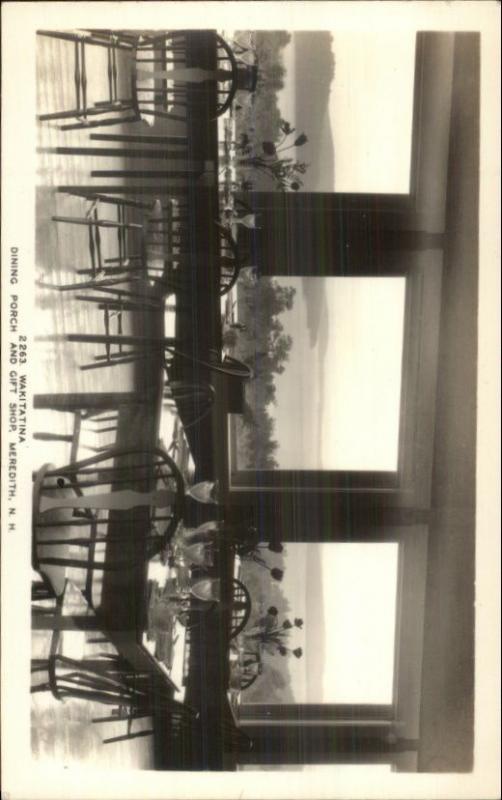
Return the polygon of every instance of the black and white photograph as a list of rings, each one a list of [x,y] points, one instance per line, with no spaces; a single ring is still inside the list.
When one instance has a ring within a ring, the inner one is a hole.
[[[184,18],[178,3],[141,3],[154,14],[120,14],[135,3],[76,4],[76,23],[48,2],[26,40],[34,70],[4,70],[3,82],[31,95],[31,145],[16,156],[32,170],[27,217],[17,214],[15,233],[5,224],[3,264],[3,536],[18,539],[27,647],[19,667],[28,679],[21,713],[32,770],[100,770],[121,776],[242,773],[243,797],[267,796],[268,775],[286,772],[303,786],[320,774],[345,776],[345,797],[374,796],[351,793],[350,775],[370,774],[374,792],[394,779],[419,788],[422,777],[470,779],[479,765],[476,676],[493,658],[479,655],[479,506],[480,230],[483,34],[478,26],[455,25],[455,9],[476,6],[497,26],[496,4],[450,3],[449,28],[430,19],[396,27],[382,9],[376,25],[348,25],[337,9],[380,4],[313,3],[317,28],[305,7],[290,24],[275,3],[245,3],[250,13],[219,14]],[[439,789],[432,797],[496,797],[496,764],[477,795]],[[325,797],[336,796],[336,777],[326,777]],[[36,796],[56,797],[48,782]],[[494,248],[488,269],[499,273]],[[17,109],[9,106],[10,136]],[[259,796],[249,788],[262,776]],[[163,797],[176,795],[168,779]]]

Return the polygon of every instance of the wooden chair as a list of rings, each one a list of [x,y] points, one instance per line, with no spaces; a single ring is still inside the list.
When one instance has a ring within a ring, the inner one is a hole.
[[[218,224],[220,235],[220,296],[227,294],[233,288],[237,281],[243,265],[238,249],[237,244],[232,236],[231,232]]]
[[[31,694],[50,691],[54,698],[63,702],[68,699],[77,699],[113,707],[110,715],[93,718],[92,723],[126,721],[126,734],[103,739],[104,744],[153,735],[154,730],[150,728],[132,732],[133,720],[152,717],[153,707],[149,694],[138,689],[138,683],[145,677],[136,672],[119,656],[113,660],[102,656],[77,660],[53,652],[46,661],[38,660],[32,663],[32,676],[35,672],[48,671],[48,680],[31,687]],[[171,699],[173,717],[177,715],[182,721],[188,712],[181,704]]]
[[[192,364],[192,368],[200,369],[201,367],[213,372],[230,377],[240,378],[244,380],[252,377],[253,373],[250,367],[237,359],[226,355],[222,356],[217,350],[211,350],[207,358],[197,358],[192,355],[182,348],[184,344],[175,341],[166,343],[164,350],[164,364],[168,377],[173,370],[175,364],[184,365]]]
[[[103,313],[104,333],[122,335],[124,314],[161,311],[161,297],[153,294],[147,282],[146,258],[137,262],[133,255],[129,261],[131,243],[129,237],[131,231],[137,234],[138,241],[143,243],[146,251],[151,223],[152,204],[101,194],[80,195],[89,206],[83,216],[53,216],[53,220],[60,223],[84,225],[88,228],[90,263],[89,267],[76,269],[77,274],[85,275],[87,279],[71,284],[53,287],[63,292],[77,289],[82,291],[92,289],[95,293],[77,295],[77,301],[96,304]],[[95,369],[113,364],[132,363],[142,356],[136,350],[120,345],[114,347],[106,342],[103,353],[96,356],[93,361],[81,366],[83,370]],[[101,234],[102,227],[115,229],[117,236],[117,255],[112,257],[104,255]],[[116,220],[102,218],[101,209],[111,207],[116,211]],[[141,211],[142,219],[130,220],[130,213]]]
[[[47,672],[47,680],[32,685],[30,693],[50,692],[59,702],[69,698],[88,701],[114,707],[110,715],[92,719],[97,723],[125,720],[127,724],[127,733],[104,739],[105,744],[153,734],[153,729],[132,731],[133,720],[151,717],[160,708],[173,726],[190,725],[198,716],[191,708],[173,699],[171,689],[164,683],[160,684],[149,671],[135,669],[120,653],[95,651],[78,659],[64,655],[64,632],[56,622],[52,633],[48,657],[44,659],[33,659],[31,665],[32,677],[41,672]],[[58,602],[57,614],[62,621],[64,598]],[[97,639],[89,639],[88,643],[98,644],[108,639],[102,636]]]
[[[126,269],[119,257],[106,259],[103,265],[103,275],[114,276],[125,270],[130,277],[134,277],[142,273],[155,282],[163,294],[177,293],[182,295],[190,291],[191,285],[184,273],[184,269],[190,262],[193,257],[193,250],[191,246],[188,213],[178,208],[173,210],[172,204],[161,218],[148,218],[148,225],[144,228],[140,251],[128,254]],[[225,295],[236,284],[243,263],[239,253],[237,244],[228,228],[216,222],[219,243],[220,295]],[[81,275],[89,271],[78,270]]]
[[[142,525],[150,549],[159,550],[169,541],[182,517],[185,499],[184,479],[172,459],[160,448],[146,449],[120,448],[114,447],[92,457],[68,464],[58,469],[46,465],[34,474],[33,494],[32,551],[32,567],[44,576],[50,567],[84,569],[86,577],[84,596],[92,606],[92,586],[94,571],[113,571],[134,567],[135,562],[121,561],[110,563],[96,559],[96,547],[123,536],[119,525],[116,533],[109,532],[110,512],[125,529],[133,521],[138,525],[138,518],[125,499],[132,494],[135,502],[144,506]],[[158,495],[165,495],[171,500],[169,508],[165,510],[156,506]],[[44,494],[51,494],[49,516],[41,512]],[[154,489],[156,485],[166,486],[164,493]],[[74,549],[85,556],[71,554]],[[162,534],[158,533],[159,525],[164,529]]]
[[[70,451],[69,462],[71,463],[77,460],[78,453],[80,448],[84,448],[91,451],[95,449],[91,446],[82,442],[82,432],[84,425],[94,432],[99,433],[103,433],[116,432],[118,425],[118,411],[110,411],[106,412],[87,409],[79,409],[73,413],[73,432],[68,434],[49,431],[38,431],[33,434],[33,438],[36,440],[49,442],[53,441],[66,442],[70,443]]]
[[[62,595],[58,596],[50,582],[42,573],[39,573],[39,579],[31,581],[31,609],[32,623],[34,628],[42,627],[41,622],[47,623],[55,614],[64,594],[64,589]],[[34,667],[32,661],[32,671],[35,671],[36,667]]]
[[[41,576],[41,580],[32,581],[31,588],[31,599],[32,603],[36,603],[46,601],[52,601],[56,599],[56,596],[50,584]]]
[[[197,68],[193,69],[181,61],[183,39],[184,33],[180,31],[173,33],[157,35],[147,38],[138,45],[136,52],[136,73],[135,88],[139,113],[170,118],[176,118],[161,105],[186,108],[188,104],[188,87],[200,85],[207,81],[216,82],[216,116],[220,116],[230,108],[238,90],[252,92],[256,89],[257,72],[244,70],[242,62],[239,64],[229,44],[219,35],[215,33],[216,53],[216,67],[214,71],[207,71],[207,78],[203,75],[196,75]],[[151,86],[147,86],[139,80],[139,72],[147,63],[169,67],[164,71],[155,69],[156,76],[151,82]],[[173,45],[176,45],[175,58],[166,57],[172,52]],[[155,110],[151,109],[152,98],[155,104]]]
[[[140,279],[128,282],[127,278],[121,277],[97,281],[81,282],[71,285],[43,286],[61,291],[77,289],[82,290],[91,289],[95,293],[76,295],[76,301],[95,304],[103,314],[103,332],[89,335],[74,334],[68,338],[74,341],[85,341],[104,345],[103,350],[95,355],[92,361],[81,365],[80,369],[84,371],[122,364],[130,364],[142,360],[145,355],[145,349],[142,345],[141,337],[135,338],[124,333],[124,318],[126,314],[163,314],[167,308],[162,296],[153,294],[151,286],[145,281]]]
[[[88,232],[90,263],[89,267],[76,268],[76,273],[89,276],[88,280],[95,280],[107,274],[116,274],[128,265],[129,249],[129,233],[135,231],[141,235],[145,226],[144,218],[151,210],[151,204],[133,200],[100,193],[86,195],[76,192],[67,192],[69,196],[80,197],[86,206],[81,216],[55,215],[51,217],[54,222],[74,225],[86,226]],[[112,257],[106,257],[103,252],[101,229],[111,229],[115,231],[117,236],[117,254]],[[133,211],[142,212],[142,219],[130,219]],[[115,218],[110,220],[108,210],[110,206],[115,212]],[[106,267],[112,260],[115,266],[113,273]]]
[[[103,37],[84,32],[48,31],[37,31],[37,35],[65,41],[73,45],[74,61],[75,107],[38,115],[39,121],[52,121],[63,122],[68,119],[72,122],[60,125],[62,130],[66,130],[136,121],[138,117],[137,108],[132,96],[125,99],[119,97],[118,54],[125,54],[133,63],[135,41],[127,41],[123,38],[114,34]],[[88,87],[87,64],[90,48],[101,48],[106,50],[107,60],[106,71],[107,75],[108,97],[93,104],[88,103]]]
[[[256,681],[262,673],[263,666],[260,653],[258,652],[247,651],[243,653],[243,660],[240,678],[240,690],[243,691],[251,687]]]
[[[247,379],[252,377],[253,371],[249,366],[228,355],[223,355],[216,349],[210,349],[208,356],[203,358],[195,356],[190,350],[190,343],[180,341],[173,337],[157,337],[153,336],[85,333],[62,334],[64,340],[70,342],[79,342],[91,344],[130,345],[137,350],[139,358],[157,353],[163,362],[167,375],[179,374],[175,365],[190,367],[198,372],[201,368],[234,378]]]
[[[216,117],[229,109],[238,90],[253,92],[256,87],[257,69],[237,61],[231,48],[219,35],[215,33],[216,61],[215,70],[202,70],[186,63],[187,32],[181,31],[146,33],[135,36],[103,30],[75,33],[52,31],[38,31],[39,35],[69,41],[74,47],[75,108],[42,114],[37,118],[41,121],[72,121],[60,127],[65,130],[113,125],[147,118],[185,121],[189,101],[189,88],[211,82],[216,83]],[[92,46],[107,49],[108,98],[92,105],[88,104],[87,49]],[[118,87],[120,76],[117,54],[123,52],[127,55],[127,80],[130,90],[127,97],[120,98]]]
[[[177,229],[178,219],[173,212],[173,201],[168,202],[163,208],[157,200],[158,210],[155,214],[155,203],[150,205],[137,203],[137,207],[142,204],[144,211],[141,227],[141,236],[137,238],[135,251],[128,250],[125,258],[120,253],[116,256],[105,258],[102,264],[102,274],[108,276],[116,276],[122,274],[128,279],[143,277],[155,282],[159,286],[164,288],[164,283],[176,260],[174,256],[173,244],[176,244],[179,233]],[[77,270],[78,274],[92,275],[90,270]],[[114,200],[119,206],[123,203],[119,198]]]
[[[189,216],[179,212],[171,218],[171,232],[168,240],[171,244],[171,249],[165,253],[164,283],[168,292],[172,291],[182,294],[190,290],[190,283],[184,279],[183,267],[188,264],[193,256],[193,250],[190,239]],[[229,292],[236,282],[243,264],[239,253],[237,245],[229,229],[215,221],[219,243],[220,295],[224,295]],[[176,264],[179,268],[178,273],[174,272],[173,268]]]
[[[127,305],[129,311],[142,311],[157,307],[166,295],[175,294],[190,297],[191,283],[185,272],[194,256],[191,244],[188,212],[183,204],[168,202],[160,214],[153,216],[153,204],[101,194],[80,195],[90,204],[83,217],[53,216],[53,220],[59,223],[85,225],[88,229],[90,266],[76,268],[76,274],[86,276],[81,280],[62,285],[38,284],[61,292],[92,290],[98,294],[90,295],[79,295],[78,300],[104,304],[101,294],[109,294],[105,307],[111,308],[113,300]],[[219,291],[222,296],[228,293],[236,283],[243,265],[237,244],[228,228],[216,222],[219,245]],[[117,234],[117,254],[112,256],[103,254],[102,228],[113,228]],[[109,204],[116,210],[116,220],[104,218],[99,210]],[[133,222],[129,215],[132,209],[141,210],[142,218]],[[129,234],[136,234],[136,251],[132,250]]]
[[[197,424],[209,414],[213,408],[216,397],[215,391],[211,384],[198,382],[172,379],[167,382],[164,391],[164,405],[170,406],[179,416],[185,430]]]
[[[88,228],[90,266],[76,267],[75,274],[85,276],[81,280],[62,285],[38,284],[61,291],[94,290],[98,295],[79,295],[78,300],[103,304],[106,300],[109,308],[113,302],[127,305],[128,310],[143,311],[160,307],[163,296],[175,291],[181,280],[174,272],[175,264],[182,266],[185,259],[176,246],[180,235],[178,229],[180,217],[173,213],[173,200],[168,201],[163,208],[158,200],[150,203],[99,193],[95,194],[75,191],[67,193],[79,197],[88,206],[81,216],[56,215],[51,218],[58,223],[84,225]],[[104,253],[101,229],[112,228],[117,234],[116,253]],[[111,206],[117,218],[111,219],[106,209]]]
[[[120,336],[124,333],[123,325],[125,312],[145,311],[144,305],[136,302],[131,302],[124,298],[123,291],[117,290],[112,298],[95,298],[99,300],[98,307],[103,313],[104,332],[107,337],[115,333]],[[96,354],[91,362],[81,365],[80,369],[84,371],[99,368],[121,364],[136,363],[141,357],[141,353],[136,349],[120,344],[115,346],[108,341],[105,344],[103,353]],[[88,298],[82,297],[84,301],[88,302]],[[111,328],[115,322],[115,329]]]
[[[230,640],[234,638],[244,629],[248,622],[252,611],[252,601],[248,590],[242,582],[234,578],[232,582],[233,593],[230,610],[231,616]]]
[[[188,632],[199,627],[203,624],[206,615],[215,610],[218,604],[218,600],[214,599],[194,597],[189,591],[184,594],[179,594],[173,595],[173,616]]]
[[[110,641],[102,631],[102,624],[100,619],[85,596],[85,592],[78,588],[72,580],[65,578],[60,592],[56,593],[45,576],[41,576],[49,588],[49,597],[32,599],[31,610],[32,629],[50,631],[52,635],[51,642],[51,648],[53,648],[65,631],[79,632],[83,635],[87,644],[111,645]],[[32,673],[49,670],[47,658],[32,659],[31,666]],[[69,594],[71,598],[70,604],[68,600]],[[50,653],[57,652],[54,648]]]

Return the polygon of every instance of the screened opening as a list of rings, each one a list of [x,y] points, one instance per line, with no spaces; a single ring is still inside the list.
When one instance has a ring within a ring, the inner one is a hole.
[[[401,388],[406,280],[402,277],[263,277],[256,281],[246,277],[238,283],[236,304],[239,322],[246,328],[240,332],[234,348],[237,355],[253,367],[254,377],[246,386],[244,414],[233,417],[231,431],[232,470],[320,470],[352,472],[396,472],[398,468]]]
[[[270,581],[268,573],[257,565],[242,563],[243,578],[252,592],[257,618],[254,622],[257,627],[271,605],[279,612],[275,627],[280,629],[286,621],[284,644],[289,652],[281,653],[274,644],[261,644],[263,666],[262,675],[240,696],[243,704],[283,705],[298,704],[327,704],[345,706],[389,706],[393,703],[398,565],[398,543],[370,543],[286,544],[282,555],[269,558],[270,564],[278,562],[285,573],[280,583]],[[256,627],[250,626],[249,648],[253,644],[252,634]]]
[[[282,51],[283,64],[286,71],[284,86],[278,93],[278,106],[282,116],[309,135],[309,142],[302,151],[302,157],[309,165],[304,180],[303,191],[353,193],[409,194],[411,178],[413,106],[415,77],[416,32],[400,30],[386,30],[370,31],[295,32]],[[313,91],[312,74],[318,77]],[[331,81],[325,78],[331,73]]]

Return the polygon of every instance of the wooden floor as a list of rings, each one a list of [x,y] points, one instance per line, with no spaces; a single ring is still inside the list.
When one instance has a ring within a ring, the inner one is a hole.
[[[92,170],[111,168],[107,156],[78,156],[44,152],[48,148],[89,146],[88,131],[61,132],[55,123],[39,123],[36,254],[38,278],[45,284],[63,284],[75,280],[75,269],[87,266],[88,245],[86,228],[52,221],[54,215],[81,216],[86,202],[58,191],[57,187],[78,185],[97,186],[98,180],[91,177]],[[138,445],[153,447],[158,441],[162,370],[160,355],[148,352],[139,363],[83,372],[79,367],[93,359],[96,346],[54,341],[37,343],[39,374],[33,381],[34,393],[135,391],[139,401],[121,410],[117,431],[108,442],[131,447]],[[182,744],[182,752],[173,750],[166,719],[157,719],[155,741],[123,744],[113,752],[127,752],[128,766],[168,768],[222,769],[224,762],[221,740],[215,734],[221,715],[226,713],[225,698],[228,677],[224,643],[227,624],[219,613],[197,632],[193,648],[192,679],[187,689],[187,700],[202,708],[202,728]],[[181,363],[196,380],[208,380],[207,370],[192,371],[191,358],[208,359],[211,347],[221,348],[218,254],[218,238],[214,222],[218,216],[217,186],[187,185],[191,216],[190,309],[177,315],[176,334],[189,348],[189,359]],[[113,642],[132,662],[142,666],[146,657],[136,645],[136,629],[140,627],[145,583],[145,543],[137,533],[146,526],[139,509],[135,518],[122,530],[120,543],[108,543],[106,561],[127,560],[132,568],[107,573],[102,583],[99,612]],[[71,107],[73,98],[72,47],[66,42],[38,37],[38,113]],[[38,287],[36,301],[42,323],[40,335],[64,334],[102,330],[102,318],[93,304],[80,302],[72,295]],[[217,160],[217,126],[215,120],[213,94],[200,91],[188,111],[187,124],[161,122],[155,134],[188,136],[192,159]],[[214,478],[216,441],[211,417],[191,430],[190,441],[198,478]],[[129,314],[124,332],[161,336],[164,330],[165,314]],[[210,37],[202,32],[195,34],[190,57],[210,63],[215,56]],[[112,169],[165,169],[165,162],[113,158]],[[95,91],[104,91],[106,73],[98,47],[90,69]],[[83,752],[89,749],[89,759],[93,759],[95,728],[87,731],[85,719],[79,729]],[[65,760],[73,746],[66,736],[54,736],[55,758]],[[61,706],[54,701],[49,711],[64,732],[72,722],[61,714]],[[176,180],[158,181],[159,196],[167,197],[171,186],[186,187],[187,183]],[[71,415],[56,415],[62,432],[67,432],[72,423]],[[198,509],[192,522],[214,517],[214,509]],[[104,233],[103,248],[113,256],[114,237]],[[127,132],[150,132],[144,121],[128,126]],[[44,722],[34,708],[33,731],[40,731]],[[231,566],[225,562],[221,567],[224,591],[226,573],[231,574]],[[128,180],[128,185],[145,184],[144,176]],[[40,412],[34,426],[45,423],[48,417]],[[120,179],[106,179],[111,190]],[[121,125],[112,128],[117,134],[126,129]],[[35,452],[33,468],[40,467]]]

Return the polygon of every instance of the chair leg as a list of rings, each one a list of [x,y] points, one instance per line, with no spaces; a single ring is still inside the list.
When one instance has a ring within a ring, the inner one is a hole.
[[[137,719],[143,719],[152,715],[148,712],[142,712],[131,712],[124,716],[120,716],[117,714],[113,714],[109,716],[94,718],[92,720],[93,723],[98,723],[112,721],[117,721],[121,720],[130,722],[129,721]]]
[[[51,689],[50,683],[46,682],[44,682],[44,683],[33,686],[30,687],[30,693],[32,694],[50,691]]]
[[[99,120],[87,120],[63,125],[59,127],[63,131],[87,129],[124,124],[133,123],[138,121],[138,117],[135,113],[126,117],[122,117],[118,116]],[[133,110],[132,106],[127,109],[120,109],[120,111],[129,110]],[[134,193],[134,187],[131,188],[131,193]],[[39,121],[43,118],[39,116]],[[151,193],[156,193],[153,189]],[[70,117],[73,115],[67,115]]]
[[[38,432],[33,434],[33,438],[36,440],[45,441],[55,441],[70,442],[74,439],[72,435],[60,434],[48,432]]]
[[[33,581],[32,583],[31,596],[32,602],[37,602],[45,600],[55,600],[55,596],[54,592],[48,583],[44,579],[39,581]]]
[[[88,241],[91,264],[91,273],[94,278],[102,269],[101,236],[100,227],[113,227],[113,223],[99,219],[96,205],[94,203],[90,210],[89,215],[83,218],[56,216],[52,218],[55,222],[74,223],[78,225],[85,225],[88,229]]]
[[[48,663],[47,659],[31,659],[31,666],[30,670],[31,674],[38,672],[44,671],[48,671]]]
[[[97,362],[85,364],[80,366],[80,370],[84,371],[88,371],[107,367],[111,366],[115,366],[133,363],[140,360],[141,356],[129,356],[131,357],[114,358],[109,360],[105,360],[101,362]]]
[[[96,570],[108,572],[119,571],[133,567],[135,562],[125,562],[112,564],[108,564],[104,562],[83,560],[71,558],[49,557],[48,556],[39,559],[40,566],[56,566],[78,568],[90,570]],[[39,546],[44,546],[42,541]]]
[[[101,289],[101,291],[106,292],[105,296],[77,295],[75,299],[81,301],[95,303],[99,304],[100,310],[104,310],[101,307],[106,299],[106,294],[112,296],[110,303],[111,308],[115,304],[125,310],[160,310],[160,303],[154,298],[150,299],[142,296],[138,293],[126,291],[109,289],[111,290]],[[132,300],[123,301],[121,297],[132,298]]]
[[[135,732],[134,733],[130,732],[125,734],[113,737],[107,738],[102,740],[104,744],[109,744],[136,738],[146,737],[154,734],[154,729],[150,730],[147,730]]]
[[[138,114],[122,119],[118,116],[92,120],[87,119],[109,113],[125,112],[134,110],[132,100],[119,100],[117,95],[118,77],[116,55],[116,49],[125,49],[131,52],[132,46],[126,43],[114,42],[86,35],[54,31],[39,31],[38,35],[60,39],[73,43],[74,47],[74,72],[75,108],[67,110],[48,113],[38,115],[39,122],[49,121],[76,120],[69,124],[60,126],[62,130],[76,129],[104,125],[116,124],[126,121],[136,121]],[[87,86],[86,45],[98,46],[107,48],[109,99],[92,107],[88,107]]]

